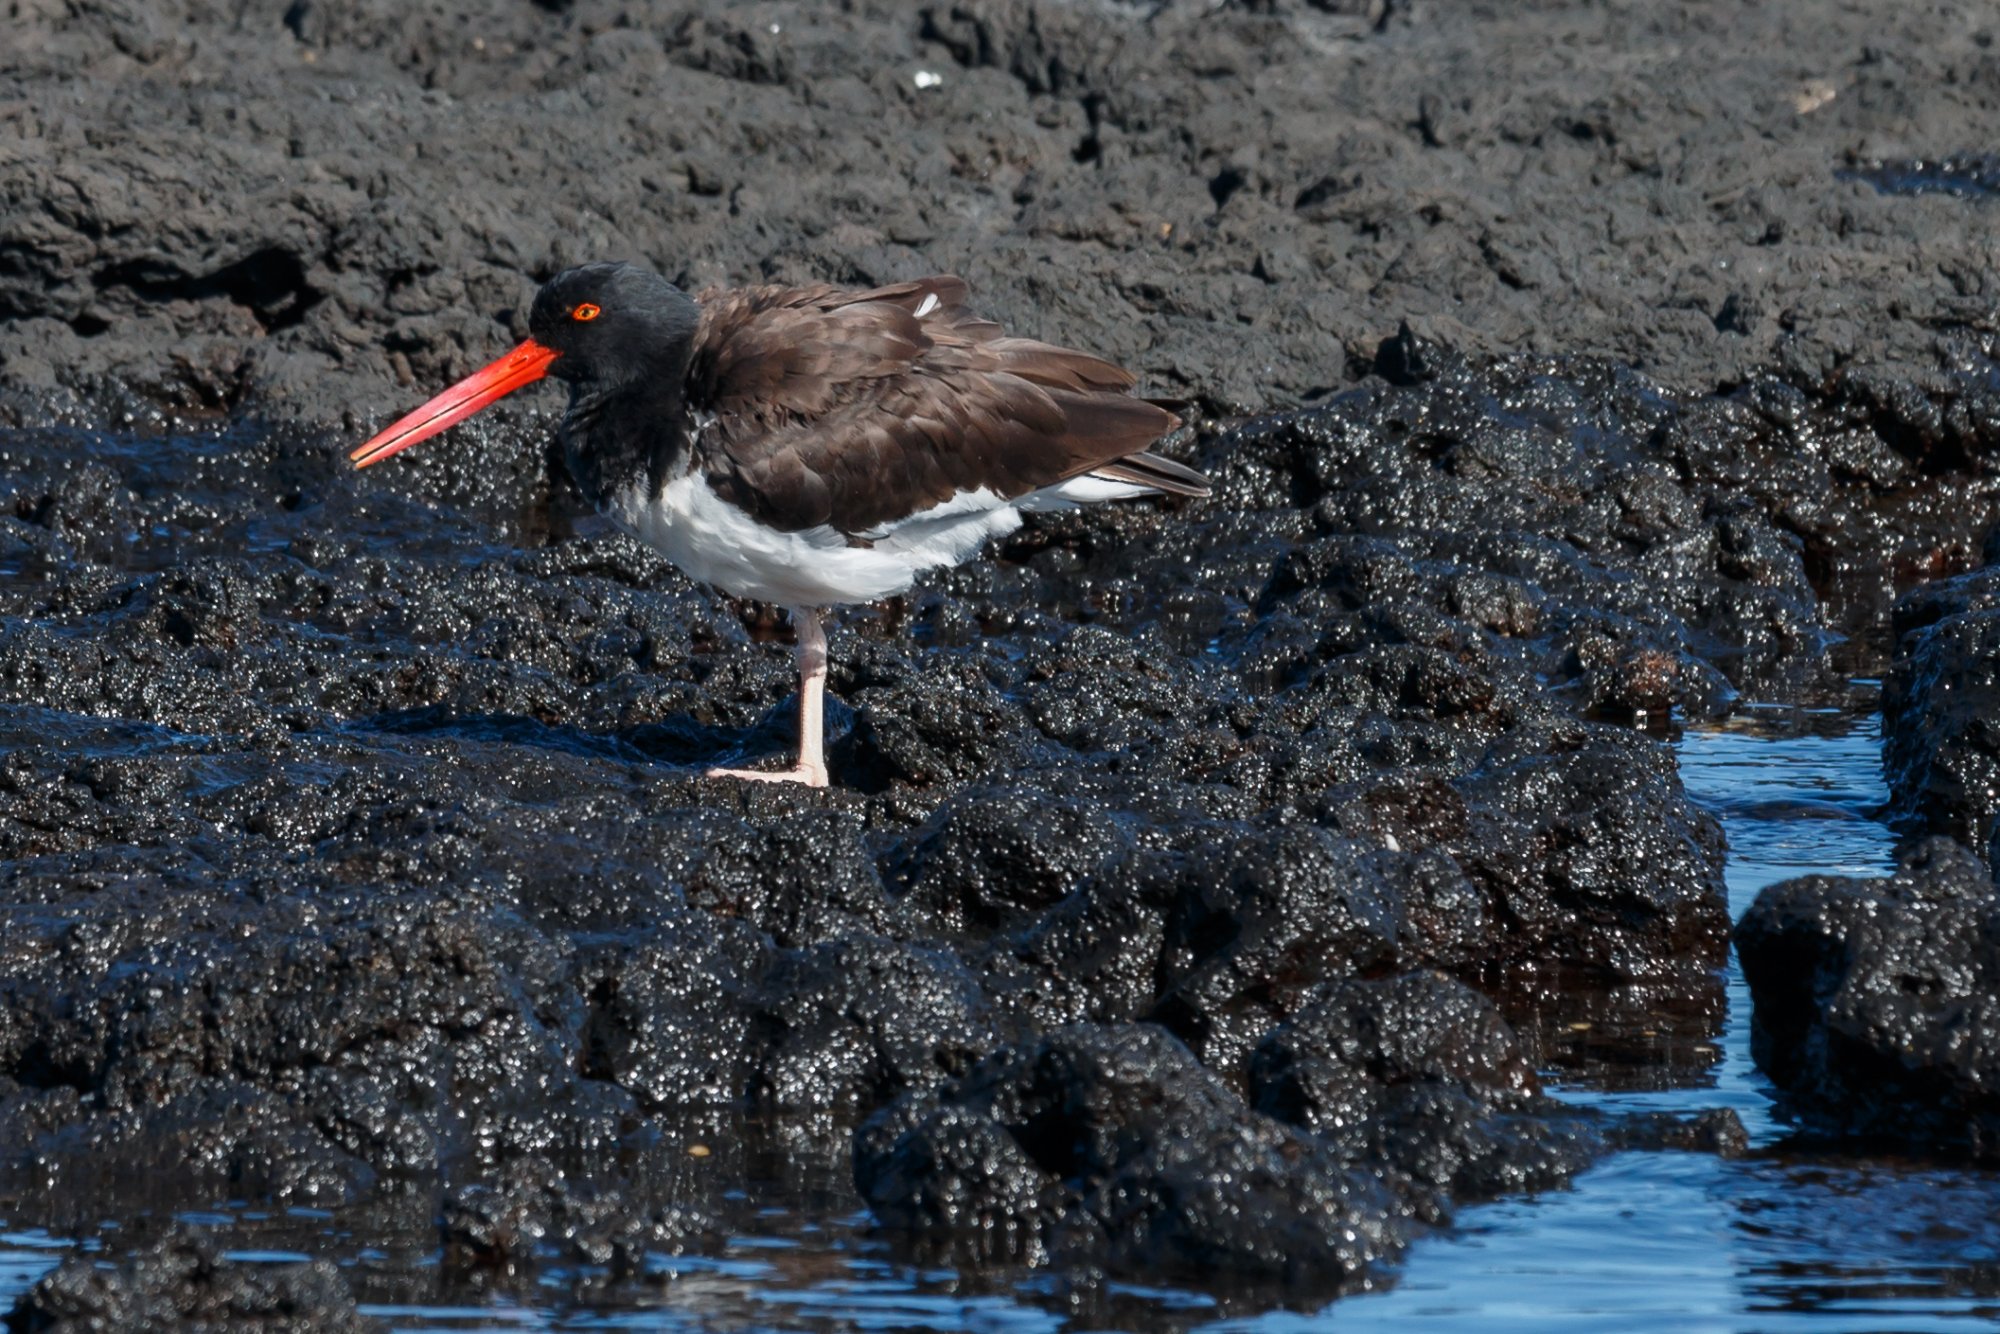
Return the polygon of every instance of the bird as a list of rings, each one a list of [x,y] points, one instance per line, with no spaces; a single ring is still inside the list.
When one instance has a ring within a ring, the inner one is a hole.
[[[923,571],[962,563],[1022,524],[1024,514],[1152,495],[1206,497],[1212,488],[1203,474],[1148,450],[1181,424],[1169,408],[1131,394],[1136,377],[1101,357],[1008,333],[969,308],[967,283],[947,274],[858,290],[831,284],[711,288],[692,295],[651,270],[629,262],[593,262],[559,272],[537,290],[521,344],[381,430],[349,454],[356,469],[379,463],[544,377],[566,382],[570,398],[556,430],[569,470],[586,502],[701,584],[785,608],[794,624],[800,681],[798,754],[789,769],[709,768],[709,777],[828,786],[823,717],[827,654],[822,612],[836,605],[877,601],[907,591]]]

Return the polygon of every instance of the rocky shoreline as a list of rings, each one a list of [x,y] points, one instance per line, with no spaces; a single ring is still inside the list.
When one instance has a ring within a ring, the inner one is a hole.
[[[1292,5],[625,6],[492,3],[457,14],[294,4],[280,22],[188,6],[67,18],[31,5],[0,70],[0,295],[0,1052],[0,1197],[10,1218],[113,1218],[165,1197],[384,1213],[436,1238],[453,1283],[508,1286],[565,1257],[619,1276],[728,1227],[727,1146],[737,1124],[790,1125],[799,1160],[838,1165],[902,1253],[1103,1278],[1214,1275],[1322,1297],[1391,1275],[1402,1247],[1467,1202],[1552,1186],[1632,1145],[1740,1152],[1734,1115],[1588,1115],[1539,1091],[1533,998],[1609,991],[1645,1011],[1714,1017],[1731,933],[1718,822],[1689,799],[1660,730],[1757,700],[1828,699],[1896,631],[1889,766],[1905,819],[1971,845],[1921,844],[1893,883],[1805,880],[1768,889],[1734,936],[1757,1002],[1759,1058],[1815,1130],[1991,1155],[1990,803],[1983,791],[1986,577],[1976,567],[2000,508],[1989,226],[1977,199],[1887,193],[1837,172],[1971,142],[2000,61],[1975,23],[1882,36],[1863,7]],[[1118,356],[1194,408],[1166,449],[1217,478],[1215,498],[1041,518],[980,561],[835,625],[833,793],[740,790],[698,777],[707,762],[782,748],[792,681],[774,617],[699,588],[577,507],[535,402],[359,479],[340,460],[359,430],[504,344],[536,276],[612,252],[647,257],[686,280],[884,280],[953,267],[996,317]],[[129,1310],[286,1312],[306,1329],[359,1321],[336,1269],[253,1280],[185,1238],[137,1236],[121,1270],[74,1260],[22,1300],[16,1328]]]

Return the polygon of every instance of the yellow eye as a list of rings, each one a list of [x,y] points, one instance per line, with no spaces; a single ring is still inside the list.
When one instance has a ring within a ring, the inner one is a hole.
[[[597,318],[601,311],[598,305],[591,303],[582,303],[572,311],[572,318],[578,321],[588,321]]]

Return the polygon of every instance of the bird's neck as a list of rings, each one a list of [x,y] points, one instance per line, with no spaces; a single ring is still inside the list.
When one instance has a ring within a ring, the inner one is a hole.
[[[586,500],[601,510],[615,498],[643,485],[652,496],[683,469],[690,441],[690,425],[684,391],[685,364],[662,368],[659,374],[610,386],[575,383],[560,429],[570,470]]]

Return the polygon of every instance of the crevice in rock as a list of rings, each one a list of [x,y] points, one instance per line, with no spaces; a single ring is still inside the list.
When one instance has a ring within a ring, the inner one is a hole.
[[[123,288],[147,303],[224,298],[250,310],[269,334],[297,325],[324,296],[306,280],[305,264],[295,252],[276,246],[266,247],[209,274],[188,275],[173,264],[153,259],[133,259],[96,272],[91,282],[100,291]]]

